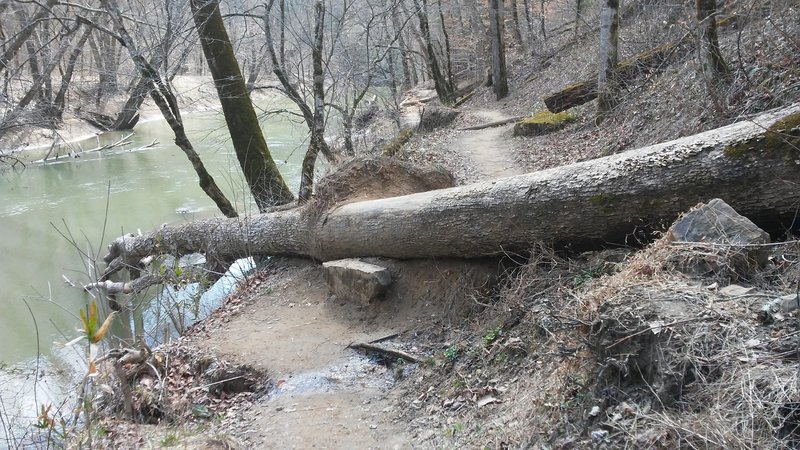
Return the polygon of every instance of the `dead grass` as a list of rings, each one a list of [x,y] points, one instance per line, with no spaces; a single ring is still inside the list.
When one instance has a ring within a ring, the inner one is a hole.
[[[437,356],[437,367],[414,378],[413,400],[403,406],[414,427],[434,429],[435,433],[422,433],[421,444],[428,447],[488,446],[492,448],[558,448],[600,446],[608,448],[788,448],[800,445],[800,365],[797,360],[800,327],[795,313],[772,325],[760,322],[755,311],[767,299],[797,290],[800,250],[796,241],[773,246],[769,266],[750,275],[758,290],[745,296],[729,297],[708,286],[722,286],[716,277],[692,277],[679,270],[674,262],[691,257],[692,249],[662,239],[601,274],[592,258],[563,258],[541,246],[533,250],[530,261],[508,273],[506,284],[495,296],[476,299],[487,308],[461,329],[454,331]],[[722,262],[734,255],[735,248],[712,254]]]

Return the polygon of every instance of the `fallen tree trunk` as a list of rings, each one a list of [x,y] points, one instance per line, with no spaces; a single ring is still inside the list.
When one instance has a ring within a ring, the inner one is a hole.
[[[682,37],[674,41],[654,48],[627,59],[619,63],[617,68],[619,80],[623,84],[629,82],[645,73],[660,69],[689,52],[693,48],[691,34],[687,33]],[[598,75],[596,71],[585,80],[571,84],[560,91],[542,99],[550,112],[557,113],[588,102],[598,97],[597,84]]]
[[[697,203],[717,196],[761,226],[773,228],[791,223],[800,201],[800,103],[744,121],[693,136],[593,160],[503,179],[397,197],[352,203],[321,211],[312,204],[290,210],[232,219],[217,218],[164,227],[144,235],[117,238],[109,247],[108,268],[102,279],[121,268],[138,266],[141,258],[158,253],[178,255],[194,252],[205,252],[207,260],[226,260],[251,255],[305,255],[322,261],[348,257],[379,256],[398,258],[475,257],[529,249],[532,242],[546,242],[579,248],[602,243],[626,244],[634,231],[648,232],[670,222]]]
[[[460,131],[465,131],[480,130],[493,127],[505,125],[513,122],[517,122],[526,117],[524,116],[517,116],[490,122],[481,124],[462,128],[461,127]]]

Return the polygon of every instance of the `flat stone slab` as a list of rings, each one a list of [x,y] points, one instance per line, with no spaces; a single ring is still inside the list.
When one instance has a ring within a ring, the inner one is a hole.
[[[392,282],[391,276],[387,268],[373,264],[367,263],[357,259],[343,259],[323,263],[327,282],[331,293],[338,298],[360,302],[367,305],[373,300],[381,297]]]

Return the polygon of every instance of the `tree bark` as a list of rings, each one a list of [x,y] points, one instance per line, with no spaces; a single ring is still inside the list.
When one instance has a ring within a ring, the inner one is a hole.
[[[264,211],[270,207],[290,202],[295,198],[285,183],[270,153],[248,91],[237,61],[220,12],[218,0],[191,0],[190,3],[203,50],[215,85],[232,141],[239,163],[254,199],[260,211]]]
[[[322,261],[348,257],[379,256],[397,258],[475,257],[527,250],[533,242],[546,242],[578,249],[611,244],[627,244],[635,232],[647,236],[653,230],[662,228],[695,204],[718,196],[763,228],[784,230],[793,221],[798,204],[800,128],[800,103],[764,114],[750,121],[744,121],[693,136],[593,160],[494,181],[391,198],[352,203],[321,211],[316,205],[237,219],[211,219],[164,227],[141,236],[120,237],[109,246],[108,267],[102,281],[121,268],[138,266],[140,259],[160,252],[176,255],[204,251],[208,258],[231,259],[256,254],[288,254],[309,256]]]
[[[722,56],[718,40],[718,30],[716,16],[716,0],[696,0],[696,14],[699,28],[698,39],[698,51],[701,73],[705,80],[709,94],[718,112],[722,113],[726,109],[721,90],[730,71]]]
[[[620,0],[605,0],[601,10],[600,21],[600,36],[597,85],[598,93],[598,117],[602,119],[617,104],[618,79],[616,71],[617,67],[618,53],[619,21],[619,12]]]
[[[491,53],[492,85],[497,101],[508,95],[508,91],[507,70],[505,60],[504,31],[503,21],[502,0],[489,0],[489,9],[491,44]]]
[[[314,42],[312,48],[312,65],[313,115],[312,122],[310,126],[310,143],[303,161],[301,171],[301,180],[298,201],[305,202],[311,199],[313,192],[315,165],[319,152],[328,147],[324,139],[325,125],[325,96],[323,62],[323,41],[325,14],[325,8],[322,0],[316,0],[315,8]]]
[[[426,60],[431,76],[433,77],[435,89],[442,103],[446,105],[450,105],[455,101],[454,94],[452,87],[443,73],[436,55],[433,43],[428,20],[427,4],[427,0],[421,0],[421,7],[418,0],[414,0],[414,7],[417,11],[417,16],[420,28],[420,32],[424,47]]]
[[[522,47],[523,43],[519,18],[517,0],[511,0],[509,6],[511,14],[513,26],[512,27],[511,33],[515,43],[517,46]]]

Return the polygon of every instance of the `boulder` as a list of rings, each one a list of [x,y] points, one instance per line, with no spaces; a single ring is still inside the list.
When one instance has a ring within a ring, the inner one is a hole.
[[[730,206],[721,199],[713,199],[706,204],[700,204],[675,222],[668,231],[668,239],[673,242],[692,243],[709,246],[706,257],[696,259],[692,272],[699,272],[717,271],[723,265],[737,270],[763,266],[768,261],[769,249],[762,245],[770,243],[770,237],[768,233],[757,226],[747,218],[739,214]]]
[[[357,259],[343,259],[323,263],[327,282],[331,293],[338,298],[357,301],[367,305],[373,300],[381,297],[392,282],[391,276],[387,268],[373,264],[367,263]]]

